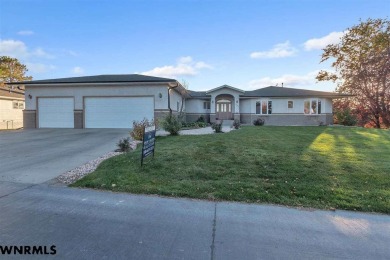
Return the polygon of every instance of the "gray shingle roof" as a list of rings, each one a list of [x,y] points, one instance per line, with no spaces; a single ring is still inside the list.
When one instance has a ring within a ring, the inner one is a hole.
[[[10,88],[2,87],[0,86],[0,96],[7,97],[24,98],[24,93],[23,91],[13,90],[8,89]]]
[[[319,91],[300,89],[281,87],[270,86],[263,88],[259,89],[250,91],[243,91],[245,92],[239,96],[242,97],[335,97],[333,98],[342,97],[347,97],[352,95],[347,94],[343,94],[334,92],[329,92]],[[195,98],[198,97],[209,97],[205,91],[200,92],[194,91],[190,91],[190,96]]]
[[[30,81],[18,82],[9,83],[9,85],[14,85],[21,84],[25,85],[34,84],[48,84],[71,83],[111,83],[118,82],[116,83],[125,82],[176,82],[175,79],[156,77],[149,76],[136,74],[119,74],[115,75],[105,75],[87,76],[79,77],[59,78],[55,79],[37,80]]]
[[[317,91],[311,90],[300,89],[281,87],[270,86],[268,87],[267,87],[251,91],[245,91],[245,94],[241,96],[250,97],[259,97],[257,96],[264,97],[332,97],[351,96],[347,94],[343,94],[332,92]]]
[[[210,95],[208,95],[207,96],[206,91],[196,91],[188,90],[189,95],[192,97],[210,97]]]

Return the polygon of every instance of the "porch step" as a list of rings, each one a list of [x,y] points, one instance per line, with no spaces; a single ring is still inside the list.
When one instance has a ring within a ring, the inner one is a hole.
[[[231,127],[233,126],[234,120],[223,120],[222,125],[222,126],[226,126]]]

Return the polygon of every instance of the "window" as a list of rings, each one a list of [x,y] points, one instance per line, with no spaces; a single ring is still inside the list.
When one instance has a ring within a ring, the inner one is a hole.
[[[289,102],[288,100],[288,108],[291,109],[294,107],[294,102],[290,100]]]
[[[257,101],[256,104],[256,114],[271,114],[272,112],[272,101],[263,100],[261,101]]]
[[[304,103],[304,114],[310,114],[310,100],[305,100]]]
[[[268,114],[272,114],[272,101],[268,101]]]
[[[13,109],[24,109],[24,102],[20,101],[13,101]]]
[[[318,100],[318,114],[321,114],[321,100]]]
[[[179,111],[180,107],[180,103],[181,102],[177,101],[177,111]]]
[[[317,114],[317,100],[312,100],[311,103],[311,114]]]
[[[309,100],[305,100],[304,103],[304,114],[321,114],[321,100],[313,99]]]
[[[260,103],[258,100],[256,103],[256,114],[260,114]]]
[[[262,114],[267,114],[267,101],[263,100],[262,103],[262,108],[261,111],[262,109]]]
[[[210,102],[209,101],[205,101],[204,103],[203,101],[203,108],[206,109],[210,109]]]

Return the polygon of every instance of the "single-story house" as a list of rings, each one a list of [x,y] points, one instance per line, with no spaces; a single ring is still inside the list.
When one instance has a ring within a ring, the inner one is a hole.
[[[6,87],[0,86],[0,129],[17,129],[23,127],[23,110],[25,105],[24,102],[24,95],[23,91],[18,89],[15,87]]]
[[[133,74],[128,75],[104,75],[64,78],[11,83],[11,85],[25,85],[26,107],[24,111],[24,128],[131,128],[133,120],[139,121],[145,118],[161,118],[170,112],[177,114],[183,108],[187,121],[195,121],[202,115],[209,123],[218,120],[238,120],[242,123],[250,124],[254,120],[259,117],[265,120],[265,125],[328,125],[333,123],[332,106],[332,99],[350,96],[345,94],[272,86],[250,91],[242,90],[231,86],[225,85],[206,91],[196,91],[186,90],[176,79],[172,79]]]

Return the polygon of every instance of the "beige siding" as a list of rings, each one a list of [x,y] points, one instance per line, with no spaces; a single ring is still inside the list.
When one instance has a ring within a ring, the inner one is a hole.
[[[240,102],[240,113],[255,113],[253,112],[252,111],[252,99],[241,99]]]
[[[178,92],[174,90],[170,90],[170,95],[171,109],[174,111],[179,112],[180,110],[182,101],[182,97]],[[185,100],[184,102],[183,111],[185,111]],[[179,109],[177,109],[177,105],[179,102]]]
[[[15,129],[23,127],[23,109],[21,108],[17,108],[17,109],[13,107],[13,101],[22,102],[24,107],[24,101],[19,99],[1,99],[0,97],[0,129]]]
[[[210,101],[211,100],[201,99],[190,99],[186,100],[186,113],[190,113],[203,114],[210,113],[210,109],[204,109],[204,102],[208,101],[209,103]]]
[[[74,96],[75,100],[75,110],[83,110],[83,97],[106,96],[154,96],[155,104],[155,109],[168,109],[168,93],[167,86],[156,85],[156,86],[151,85],[133,86],[119,86],[99,85],[97,86],[47,86],[43,87],[37,86],[26,86],[26,96],[31,94],[32,98],[26,100],[26,109],[31,110],[36,110],[37,106],[36,102],[38,97],[61,97],[68,96],[66,97]],[[161,92],[161,98],[159,97]]]

